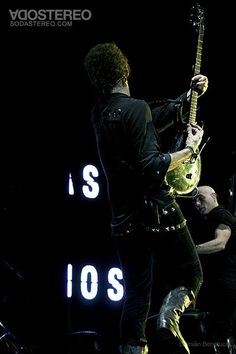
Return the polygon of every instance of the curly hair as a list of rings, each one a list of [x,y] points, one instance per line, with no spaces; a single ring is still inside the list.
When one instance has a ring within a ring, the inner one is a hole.
[[[100,91],[109,91],[121,80],[125,80],[129,77],[130,69],[127,58],[125,56],[113,41],[110,43],[102,43],[98,44],[89,50],[84,60],[84,65],[91,83]]]

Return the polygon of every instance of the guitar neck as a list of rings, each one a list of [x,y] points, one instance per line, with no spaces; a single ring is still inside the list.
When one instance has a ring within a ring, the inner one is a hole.
[[[198,94],[197,92],[192,90],[191,95],[191,99],[189,115],[189,122],[190,124],[194,124],[196,122],[196,118],[197,106]]]
[[[204,34],[204,29],[202,23],[199,28],[199,31],[197,45],[196,57],[194,69],[194,76],[200,74],[201,67],[202,51],[203,38]],[[191,92],[190,102],[189,121],[190,124],[194,124],[196,121],[197,103],[198,97],[198,93],[192,89]]]
[[[203,26],[200,26],[199,31],[197,45],[196,57],[195,62],[194,71],[194,75],[200,74],[201,64],[202,59],[202,55],[203,37],[204,35]]]

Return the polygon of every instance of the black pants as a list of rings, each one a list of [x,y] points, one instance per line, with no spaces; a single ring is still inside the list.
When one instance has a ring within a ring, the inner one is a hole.
[[[129,235],[116,238],[116,243],[124,279],[125,287],[125,297],[121,321],[121,339],[122,343],[128,343],[132,345],[144,345],[146,342],[146,330],[147,320],[150,308],[153,282],[154,265],[160,275],[160,280],[165,282],[166,288],[170,290],[179,286],[184,286],[190,290],[197,294],[202,284],[202,270],[198,255],[188,229],[186,225],[178,230],[166,232],[154,233],[148,232],[144,230],[137,230]],[[178,205],[175,201],[167,210],[173,210],[161,216],[161,224],[164,226],[171,226],[179,224],[185,220]]]
[[[216,297],[218,301],[218,306],[215,306],[214,312],[216,320],[217,326],[217,335],[219,339],[223,341],[232,336],[236,336],[235,330],[236,322],[236,289],[232,289],[228,288],[225,284],[219,281],[217,289],[216,288],[217,293]]]
[[[209,281],[209,275],[200,291],[199,296],[199,300],[198,304],[200,308],[211,313],[211,317],[208,325],[208,329],[209,335],[212,339],[212,341],[219,341],[224,343],[229,337],[234,336],[236,339],[236,289],[230,288],[228,284],[221,280],[215,279],[213,273]]]

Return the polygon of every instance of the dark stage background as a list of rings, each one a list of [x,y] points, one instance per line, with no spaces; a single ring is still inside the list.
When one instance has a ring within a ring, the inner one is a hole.
[[[109,234],[109,211],[103,174],[99,162],[89,115],[95,96],[83,68],[83,59],[90,47],[100,42],[115,41],[130,60],[131,70],[130,84],[132,96],[148,100],[174,98],[188,89],[195,59],[196,34],[189,20],[192,1],[173,1],[130,3],[126,1],[114,2],[71,1],[51,2],[39,0],[31,3],[9,1],[2,10],[4,30],[2,46],[2,88],[0,209],[1,223],[1,268],[0,321],[7,325],[16,336],[29,346],[36,346],[40,352],[56,352],[62,348],[68,333],[86,330],[95,331],[102,335],[104,346],[116,347],[118,335],[118,323],[122,302],[113,302],[106,297],[107,271],[118,263]],[[211,137],[202,154],[202,167],[201,184],[210,184],[217,190],[222,202],[232,208],[232,199],[229,194],[235,172],[235,156],[234,99],[233,95],[235,63],[232,58],[233,42],[232,2],[226,1],[218,5],[211,1],[201,3],[206,10],[205,29],[201,72],[209,76],[209,90],[199,101],[198,120],[204,121],[206,139]],[[90,20],[73,21],[72,26],[57,27],[11,26],[9,9],[90,9],[92,16]],[[99,274],[98,296],[92,301],[85,300],[79,292],[69,300],[66,296],[66,265],[72,263],[78,275],[85,264],[94,264]],[[98,182],[101,191],[96,199],[89,199],[84,196],[82,190],[83,181],[82,170],[88,164],[95,165],[99,172]],[[201,223],[189,200],[180,199],[194,237],[198,237]],[[74,195],[68,194],[68,183],[69,173],[73,178]]]

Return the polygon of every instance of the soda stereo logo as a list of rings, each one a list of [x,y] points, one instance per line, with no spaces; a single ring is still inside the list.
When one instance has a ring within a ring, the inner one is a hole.
[[[71,26],[74,21],[87,21],[91,19],[92,15],[91,10],[87,9],[38,9],[40,10],[32,9],[9,9],[10,21],[10,26],[64,26],[69,25]]]

